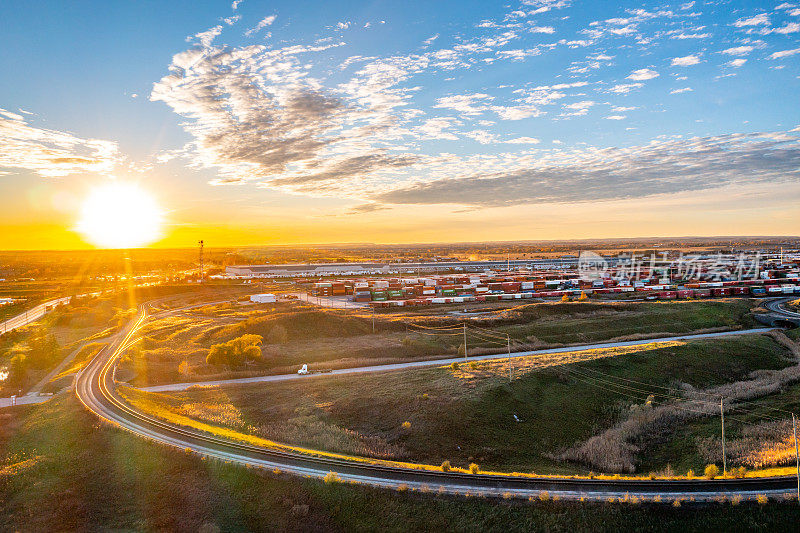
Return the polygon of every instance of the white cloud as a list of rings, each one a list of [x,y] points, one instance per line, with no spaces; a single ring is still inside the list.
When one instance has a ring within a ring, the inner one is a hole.
[[[490,108],[485,102],[489,101],[493,99],[490,95],[483,93],[473,93],[469,94],[455,95],[439,98],[433,107],[438,108],[451,109],[468,116],[472,116],[481,114]]]
[[[95,173],[110,173],[122,159],[116,143],[97,139],[84,139],[65,132],[39,128],[29,125],[22,116],[0,108],[0,168],[29,170],[45,177],[60,177],[72,174]]]
[[[637,109],[637,107],[633,106],[614,106],[613,108],[612,106],[612,111],[617,112],[625,112]]]
[[[657,140],[644,145],[621,148],[601,148],[593,147],[517,157],[516,163],[501,169],[482,158],[476,162],[476,167],[429,181],[414,182],[374,195],[373,201],[389,204],[413,204],[422,205],[451,204],[489,207],[515,205],[530,205],[575,201],[575,190],[580,190],[582,197],[598,201],[648,197],[654,195],[705,190],[718,190],[735,185],[795,183],[800,177],[800,137],[783,132],[773,133],[740,133],[715,136]],[[497,162],[508,160],[508,153],[496,157]]]
[[[553,27],[549,26],[535,26],[530,28],[527,30],[533,33],[536,33],[551,34],[555,33],[555,29]]]
[[[626,119],[628,117],[624,115],[608,115],[610,116],[606,116],[605,119],[610,120],[617,120],[617,121]]]
[[[494,144],[498,141],[497,135],[486,130],[473,130],[473,131],[464,133],[465,136],[473,139],[481,144]]]
[[[736,21],[733,25],[737,27],[745,27],[761,25],[769,25],[769,17],[767,13],[763,13],[747,18],[742,18]]]
[[[737,58],[726,63],[726,65],[731,67],[738,68],[744,65],[747,61],[747,59],[741,58]]]
[[[523,136],[524,137],[519,137],[503,141],[507,144],[539,144],[540,140],[535,138]]]
[[[692,92],[694,90],[690,87],[685,87],[683,88],[675,89],[670,91],[670,94],[679,94],[688,92]]]
[[[792,22],[786,24],[782,27],[771,30],[772,33],[782,34],[786,35],[792,33],[796,33],[800,32],[800,23]]]
[[[800,48],[795,49],[785,50],[773,53],[769,56],[771,60],[772,59],[780,59],[792,56],[800,53]]]
[[[234,0],[231,5],[232,10],[236,10],[243,0]]]
[[[754,50],[754,47],[749,45],[741,45],[743,46],[732,47],[721,51],[721,53],[729,55],[746,55],[750,53]]]
[[[223,28],[220,24],[205,31],[197,33],[193,37],[187,38],[187,41],[191,41],[192,39],[196,39],[204,47],[209,47],[213,41],[217,36],[221,34]]]
[[[644,68],[633,71],[627,78],[636,81],[643,81],[652,79],[658,77],[660,73],[650,69]]]
[[[682,67],[695,65],[700,62],[698,56],[694,55],[690,55],[688,56],[672,58],[671,62],[671,66],[680,66]]]
[[[562,106],[567,109],[576,110],[585,110],[597,104],[593,101],[585,100],[586,101],[581,101],[569,104]]]
[[[629,84],[618,84],[612,87],[609,91],[618,94],[626,94],[635,89],[643,87],[643,83],[631,83]]]
[[[246,36],[250,36],[271,25],[276,21],[277,15],[270,15],[261,20],[254,28],[248,29],[245,33]]]
[[[683,40],[692,39],[706,39],[712,35],[709,33],[689,33],[681,32],[675,34],[670,37],[673,39]]]

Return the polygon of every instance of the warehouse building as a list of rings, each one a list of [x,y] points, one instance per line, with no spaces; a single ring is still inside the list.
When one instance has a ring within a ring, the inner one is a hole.
[[[226,267],[226,273],[229,277],[248,278],[312,277],[411,274],[439,272],[481,272],[487,270],[499,271],[509,269],[534,269],[539,270],[560,267],[573,267],[578,263],[576,258],[547,260],[543,259],[531,260],[487,261],[460,261],[413,263],[339,263],[256,265],[236,265]]]

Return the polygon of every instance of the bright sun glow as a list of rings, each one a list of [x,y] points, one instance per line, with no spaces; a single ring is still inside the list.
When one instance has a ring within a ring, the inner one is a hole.
[[[161,210],[155,201],[148,193],[132,183],[112,182],[94,189],[89,195],[82,206],[81,217],[76,228],[92,243],[101,248],[133,248],[147,245],[160,238],[163,215]]]

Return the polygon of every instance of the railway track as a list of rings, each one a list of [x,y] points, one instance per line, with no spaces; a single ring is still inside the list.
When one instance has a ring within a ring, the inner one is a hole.
[[[76,393],[81,402],[100,418],[143,437],[157,442],[219,459],[311,477],[323,478],[333,471],[340,480],[390,488],[404,487],[443,493],[522,497],[538,496],[543,491],[567,499],[605,500],[612,498],[636,497],[651,500],[673,501],[677,499],[703,501],[736,496],[749,500],[763,494],[775,496],[795,493],[798,479],[794,476],[767,477],[763,478],[669,480],[657,479],[580,479],[564,477],[529,477],[416,469],[358,462],[344,459],[295,453],[255,446],[214,436],[207,433],[173,424],[134,409],[117,394],[114,373],[117,360],[149,317],[150,305],[143,305],[134,321],[114,339],[112,343],[95,357],[76,379]]]

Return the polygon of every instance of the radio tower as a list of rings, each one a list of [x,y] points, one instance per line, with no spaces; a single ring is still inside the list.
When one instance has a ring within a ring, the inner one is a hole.
[[[199,240],[198,242],[199,246],[199,282],[202,283],[203,281],[203,248],[204,244],[203,240]]]

